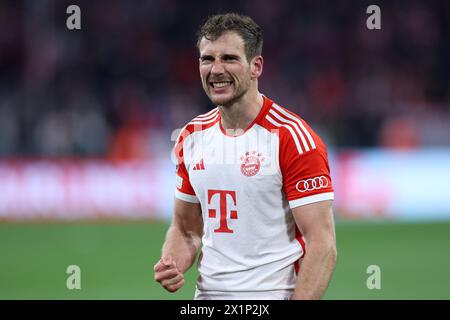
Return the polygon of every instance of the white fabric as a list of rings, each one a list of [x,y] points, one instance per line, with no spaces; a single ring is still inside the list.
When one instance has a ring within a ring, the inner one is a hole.
[[[292,290],[295,285],[295,275],[294,264],[301,256],[303,252],[301,245],[295,238],[295,223],[288,202],[282,193],[282,177],[278,161],[279,140],[277,135],[256,124],[241,136],[230,137],[223,134],[218,123],[208,129],[189,135],[184,142],[184,159],[191,184],[202,207],[204,226],[203,246],[202,251],[203,256],[199,264],[200,275],[197,286],[201,290],[224,291],[232,291],[275,290]],[[233,233],[215,232],[220,227],[220,215],[221,199],[219,194],[212,195],[208,205],[208,190],[227,190],[236,194],[236,206],[231,194],[226,195],[227,215],[227,226]],[[255,176],[245,176],[241,171],[242,157],[254,151],[262,155],[261,169]],[[194,166],[202,159],[206,170],[193,170]],[[216,209],[216,218],[209,217],[209,209]],[[237,219],[230,219],[231,210],[237,211]],[[183,200],[186,196],[177,192],[176,196]]]
[[[241,292],[235,292],[213,291],[205,291],[197,289],[196,288],[194,300],[199,300],[290,300],[293,294],[294,290],[283,290],[261,291],[257,291],[249,292],[245,291]]]

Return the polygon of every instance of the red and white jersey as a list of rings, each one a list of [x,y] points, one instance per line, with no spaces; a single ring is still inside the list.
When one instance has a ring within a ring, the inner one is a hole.
[[[232,292],[286,290],[294,289],[299,260],[305,252],[304,241],[295,223],[291,209],[303,205],[334,198],[326,147],[320,138],[301,118],[264,97],[264,104],[259,114],[247,130],[238,136],[228,136],[221,124],[221,117],[217,108],[195,118],[184,127],[175,145],[174,154],[177,160],[177,186],[175,194],[178,199],[201,204],[204,227],[202,242],[202,254],[198,262],[200,275],[196,287],[204,291]]]

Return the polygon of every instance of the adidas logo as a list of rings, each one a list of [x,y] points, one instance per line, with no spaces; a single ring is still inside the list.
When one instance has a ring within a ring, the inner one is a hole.
[[[203,158],[194,166],[193,170],[205,170],[205,168]]]

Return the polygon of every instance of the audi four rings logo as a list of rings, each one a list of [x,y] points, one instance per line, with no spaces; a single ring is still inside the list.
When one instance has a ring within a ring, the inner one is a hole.
[[[328,187],[329,183],[327,178],[324,176],[319,176],[317,177],[311,178],[304,180],[300,180],[296,185],[296,189],[300,192],[304,192],[311,191]]]

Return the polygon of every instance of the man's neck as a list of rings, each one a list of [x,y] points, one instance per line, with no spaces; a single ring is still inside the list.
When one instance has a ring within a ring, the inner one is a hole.
[[[219,106],[219,110],[221,117],[221,122],[222,126],[226,132],[230,135],[238,135],[248,128],[258,115],[263,105],[264,101],[263,95],[256,91],[257,92],[253,94],[245,95],[240,99],[232,105],[226,107],[222,106]]]

